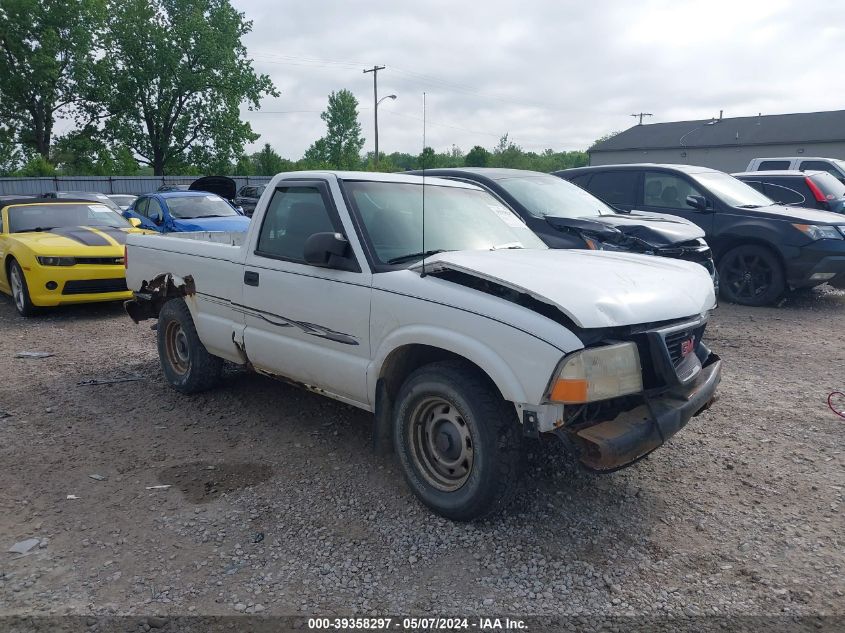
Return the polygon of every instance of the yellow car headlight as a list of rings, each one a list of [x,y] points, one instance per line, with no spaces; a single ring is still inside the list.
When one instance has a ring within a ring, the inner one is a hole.
[[[553,380],[548,398],[552,401],[567,404],[578,404],[598,401],[641,392],[643,388],[641,363],[636,343],[628,342],[585,349],[570,355],[565,359],[557,374]]]
[[[41,266],[73,266],[77,263],[74,257],[60,257],[40,256],[36,258]]]

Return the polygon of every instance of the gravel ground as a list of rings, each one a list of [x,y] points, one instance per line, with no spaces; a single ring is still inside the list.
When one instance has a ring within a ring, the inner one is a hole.
[[[562,615],[845,614],[845,549],[843,541],[844,421],[831,414],[824,401],[829,391],[845,388],[845,293],[824,288],[787,297],[777,308],[753,309],[722,304],[710,324],[706,341],[725,361],[719,401],[652,456],[629,469],[605,477],[584,473],[552,442],[534,448],[525,491],[507,515],[479,524],[454,524],[430,514],[409,492],[392,457],[372,455],[369,414],[268,379],[232,369],[218,391],[190,397],[169,390],[161,375],[149,322],[136,327],[115,305],[72,307],[27,320],[18,317],[8,299],[0,300],[0,614],[291,614],[324,616],[366,614],[549,614]],[[10,546],[29,537],[40,541],[27,555],[5,553]],[[85,380],[138,376],[141,381],[79,386]],[[52,351],[48,359],[15,358],[20,351]]]

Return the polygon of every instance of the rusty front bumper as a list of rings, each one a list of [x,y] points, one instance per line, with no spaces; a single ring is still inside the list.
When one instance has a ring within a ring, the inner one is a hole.
[[[575,446],[581,463],[591,471],[610,472],[630,465],[659,447],[669,438],[685,426],[690,419],[709,407],[714,400],[716,390],[721,378],[721,359],[716,355],[711,353],[702,366],[702,370],[694,383],[690,386],[672,391],[659,397],[645,399],[645,403],[610,420],[575,431],[569,431],[564,428],[558,429],[557,434],[566,434],[562,438],[566,444]]]

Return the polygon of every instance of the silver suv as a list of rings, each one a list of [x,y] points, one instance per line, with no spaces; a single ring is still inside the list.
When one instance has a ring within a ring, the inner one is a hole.
[[[746,170],[747,172],[758,171],[773,171],[788,170],[811,171],[824,171],[829,173],[845,184],[845,160],[821,157],[803,157],[778,157],[756,158],[751,160]]]

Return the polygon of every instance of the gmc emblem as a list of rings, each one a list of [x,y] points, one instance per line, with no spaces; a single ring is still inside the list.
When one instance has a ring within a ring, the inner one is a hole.
[[[689,339],[681,342],[681,353],[682,357],[686,357],[694,351],[695,341],[694,336]]]

